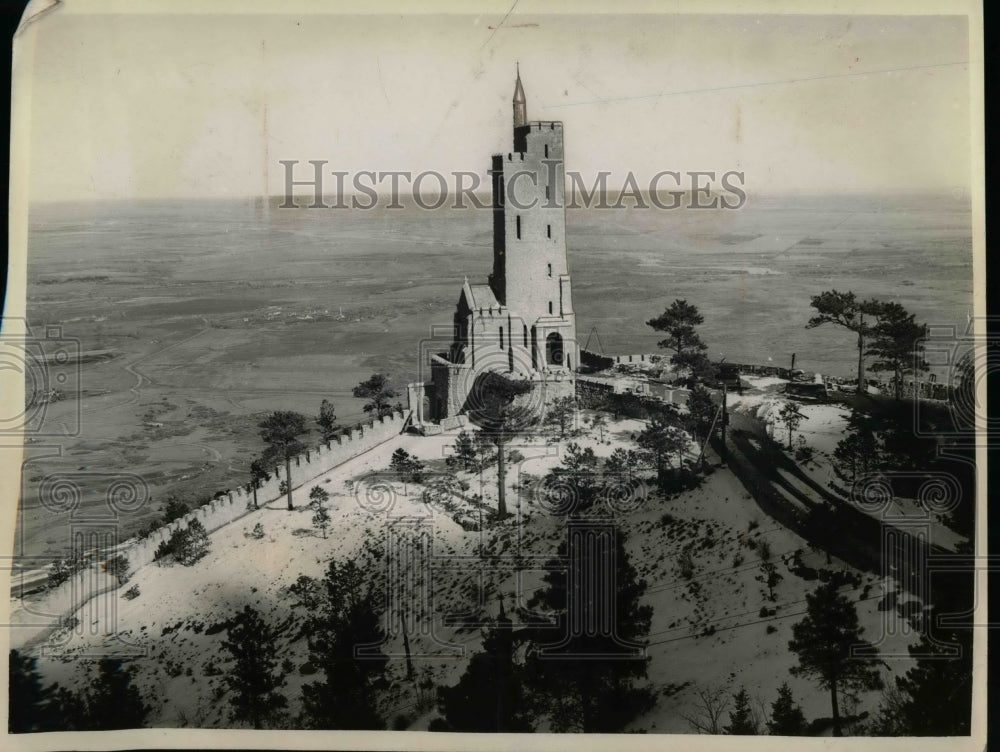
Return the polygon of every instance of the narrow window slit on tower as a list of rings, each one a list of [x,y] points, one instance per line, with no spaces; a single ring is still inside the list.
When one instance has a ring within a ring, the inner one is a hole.
[[[504,332],[503,327],[499,327],[499,339],[500,349],[504,349]]]
[[[547,144],[544,147],[544,154],[545,158],[548,158],[549,154],[549,148]]]
[[[550,224],[546,226],[547,228],[547,237],[550,238],[552,237],[551,229],[551,225]]]
[[[552,301],[548,301],[548,313],[551,315],[553,312],[553,306]]]
[[[516,238],[521,240],[521,218],[518,214],[516,217]]]
[[[553,276],[552,275],[552,264],[550,263],[548,264],[547,265],[547,272],[549,277]]]
[[[545,197],[547,201],[550,197],[550,187],[546,185],[545,190]]]

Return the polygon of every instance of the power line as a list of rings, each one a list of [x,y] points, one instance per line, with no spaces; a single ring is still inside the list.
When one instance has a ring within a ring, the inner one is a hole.
[[[802,616],[808,614],[808,608],[798,611],[759,618],[751,621],[714,629],[712,634],[755,626],[766,623],[798,616]],[[709,636],[711,635],[696,634],[651,641],[646,644],[646,648]],[[392,710],[393,713],[413,707],[417,702],[412,702],[398,706]],[[882,593],[858,599],[854,602],[864,602],[884,597]],[[476,635],[472,635],[462,641],[454,641],[458,644],[466,645],[480,637]],[[775,607],[783,607],[805,602],[806,598],[783,603]],[[753,612],[744,612],[744,613],[724,617],[708,622],[709,624],[742,615],[748,614]],[[668,633],[677,629],[672,629],[653,633],[653,635]],[[854,593],[864,588],[853,588],[847,593]]]
[[[687,585],[691,582],[700,582],[726,572],[735,573],[759,568],[764,560],[753,563],[724,567],[700,572],[697,577],[690,579],[665,579],[648,584],[644,595],[656,594]],[[537,592],[548,586],[543,582],[533,587],[522,588],[518,594],[523,596]],[[779,558],[802,549],[801,545],[778,552],[774,552],[771,556]],[[762,536],[786,529],[780,526],[775,527],[761,532]],[[484,569],[484,573],[497,570]]]
[[[745,627],[806,614],[807,610],[784,614],[776,614],[769,617],[763,617],[753,621],[714,629],[713,633]],[[707,626],[728,620],[752,614],[756,611],[752,609],[747,611],[723,616],[704,622]],[[707,636],[703,634],[696,634],[650,642],[648,646],[663,644],[688,639],[694,639]],[[806,598],[779,603],[775,603],[770,607],[777,608],[782,608],[806,602]],[[662,635],[685,629],[688,625],[653,632],[650,636]],[[478,634],[473,634],[463,640],[453,640],[454,644],[466,645],[478,639]],[[863,591],[871,585],[862,585],[851,588],[847,593],[853,594]],[[858,599],[857,603],[884,597],[882,593]],[[536,587],[523,590],[522,593],[536,592],[546,586],[542,584]],[[769,602],[763,602],[762,606],[767,607]],[[673,581],[664,581],[666,585]],[[716,571],[727,571],[724,569]]]
[[[751,621],[714,629],[712,634],[753,626],[765,623],[807,614],[808,609],[789,613],[772,615]],[[702,634],[694,634],[649,642],[647,646],[651,646],[710,636]],[[863,602],[885,597],[882,593],[858,599],[854,602]],[[710,625],[736,616],[745,615],[753,612],[749,611],[742,614],[723,617],[707,622]],[[783,603],[775,607],[783,607],[806,602],[806,598]],[[671,630],[665,630],[653,634],[664,634],[671,631],[676,631],[681,628],[676,628]],[[853,593],[864,589],[863,588],[853,588],[848,592]]]

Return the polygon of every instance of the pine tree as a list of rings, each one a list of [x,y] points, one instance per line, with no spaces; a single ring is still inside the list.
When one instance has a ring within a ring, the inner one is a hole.
[[[98,667],[98,676],[86,694],[87,714],[90,728],[98,730],[132,729],[142,727],[151,709],[143,700],[138,690],[132,683],[135,671],[133,667],[125,668],[121,659],[104,658],[100,660]]]
[[[408,482],[420,483],[422,479],[424,464],[404,449],[398,448],[392,455],[390,461],[390,469],[394,472],[398,474],[403,481]]]
[[[876,654],[874,647],[863,639],[855,604],[838,593],[837,579],[833,578],[807,595],[807,615],[793,626],[793,638],[789,643],[789,649],[798,655],[799,664],[791,669],[792,675],[813,677],[822,688],[830,691],[834,736],[842,736],[838,697],[839,693],[852,691],[881,689],[882,683],[880,674],[873,660],[867,656]]]
[[[770,561],[762,561],[760,565],[761,573],[754,578],[766,586],[768,598],[773,602],[775,599],[774,588],[784,579],[774,563]]]
[[[972,666],[972,630],[967,628],[954,630],[938,636],[941,641],[959,646],[959,655],[948,655],[940,645],[924,635],[919,643],[910,646],[910,654],[917,658],[915,666],[909,669],[905,675],[896,679],[897,686],[903,695],[901,707],[902,722],[908,736],[958,736],[969,735],[971,726]]]
[[[477,453],[475,445],[472,438],[468,432],[463,430],[458,435],[454,443],[454,449],[452,457],[449,458],[453,464],[460,464],[463,470],[468,472],[475,468],[477,461]]]
[[[574,510],[581,511],[591,506],[595,501],[600,490],[597,480],[597,470],[599,462],[592,448],[581,448],[576,442],[570,442],[560,465],[554,468],[546,477],[546,492],[553,494],[554,498],[550,499],[551,509],[559,508],[568,513]]]
[[[378,710],[376,692],[383,682],[388,658],[376,648],[386,640],[382,625],[381,600],[372,584],[366,581],[363,570],[354,560],[342,563],[331,561],[324,583],[326,597],[320,612],[312,621],[309,642],[310,662],[323,672],[325,681],[308,683],[302,688],[304,712],[311,726],[320,729],[378,730],[385,728],[385,722]],[[355,656],[355,647],[370,646],[370,651],[364,656]]]
[[[553,400],[548,407],[545,416],[545,424],[555,427],[558,432],[559,438],[563,439],[574,425],[577,409],[577,403],[574,395]]]
[[[788,449],[790,452],[793,448],[793,440],[794,432],[799,426],[806,416],[802,413],[797,403],[788,400],[778,412],[778,417],[785,425],[788,431]]]
[[[206,530],[199,520],[193,519],[186,527],[175,530],[168,539],[161,541],[154,554],[154,560],[161,560],[172,555],[178,562],[186,566],[192,565],[205,556],[210,548],[210,539]]]
[[[617,448],[604,460],[604,468],[606,473],[613,474],[628,474],[631,479],[631,468],[628,461],[628,451],[622,448]]]
[[[787,683],[783,683],[778,690],[778,696],[771,707],[771,717],[767,724],[770,735],[790,736],[803,735],[806,729],[806,721],[800,706],[794,700],[790,689]]]
[[[475,430],[473,437],[473,442],[475,447],[477,459],[477,469],[482,470],[496,462],[496,447],[487,433],[481,430]]]
[[[677,469],[682,471],[684,455],[689,445],[689,438],[686,433],[663,416],[655,416],[637,438],[637,443],[646,451],[647,455],[657,470],[657,478],[661,489],[666,489],[669,479],[669,464],[673,454],[677,454]]]
[[[320,529],[325,540],[327,536],[327,532],[331,519],[328,510],[323,506],[317,506],[314,511],[312,519],[312,524]]]
[[[309,497],[310,505],[323,505],[327,503],[330,497],[328,492],[322,486],[316,485],[310,489]]]
[[[258,491],[269,476],[266,470],[264,462],[261,458],[253,460],[250,464],[250,480],[248,484],[249,490],[251,490],[253,495],[252,506],[254,510],[259,508],[258,499]]]
[[[306,418],[302,414],[291,411],[276,411],[259,423],[260,435],[266,446],[262,461],[265,465],[274,466],[274,462],[280,460],[285,464],[285,490],[288,510],[293,509],[290,479],[290,459],[306,449],[299,437],[306,433]]]
[[[626,475],[629,482],[632,481],[634,472],[640,463],[640,455],[636,451],[617,448],[605,460],[604,468],[606,473],[614,475]]]
[[[319,412],[315,422],[320,428],[322,438],[324,442],[328,442],[336,435],[337,429],[336,417],[334,405],[328,399],[322,399]]]
[[[47,699],[42,712],[42,719],[38,731],[79,731],[88,730],[90,726],[85,698],[79,694],[57,684],[53,684],[46,689]]]
[[[927,325],[917,324],[913,314],[908,314],[903,306],[895,302],[887,302],[879,305],[877,309],[878,322],[871,330],[871,340],[867,353],[875,355],[877,359],[870,368],[875,371],[890,371],[893,375],[894,396],[898,400],[902,395],[902,382],[904,374],[927,370],[927,365],[923,358],[923,341],[927,334]]]
[[[705,354],[707,347],[694,327],[703,323],[704,319],[695,305],[689,303],[685,300],[677,299],[659,316],[646,322],[653,330],[666,333],[666,338],[658,343],[659,347],[674,351],[669,361],[679,369],[689,369],[693,380],[709,376],[711,367]]]
[[[129,579],[130,563],[128,557],[123,554],[118,554],[107,559],[102,566],[103,571],[109,575],[116,577],[121,585]]]
[[[835,462],[834,468],[839,477],[852,483],[868,474],[878,466],[882,449],[878,436],[869,428],[859,423],[857,429],[852,428],[855,422],[852,418],[848,425],[849,434],[838,442],[834,451],[833,456]]]
[[[180,563],[189,566],[195,563],[209,553],[210,540],[204,527],[199,520],[193,519],[186,528],[186,534],[181,541],[175,553],[176,557]]]
[[[470,399],[476,406],[473,417],[481,427],[480,434],[489,440],[496,449],[497,469],[498,517],[503,518],[507,516],[506,497],[506,446],[517,433],[535,422],[538,417],[530,409],[517,404],[517,398],[530,393],[534,386],[530,380],[507,377],[495,371],[487,371],[476,379]]]
[[[501,603],[501,612],[491,629],[484,630],[482,650],[473,655],[465,672],[455,686],[438,688],[438,708],[443,717],[432,722],[431,731],[485,732],[528,732],[532,730],[529,707],[523,687],[523,668],[515,662],[514,654],[518,640],[514,635],[511,620],[505,616]]]
[[[277,634],[251,606],[247,605],[239,615],[229,623],[227,639],[221,643],[235,661],[234,668],[224,679],[232,693],[230,700],[232,706],[231,717],[233,721],[249,723],[255,729],[264,728],[266,723],[275,718],[277,712],[288,704],[286,697],[277,691],[286,683],[285,674],[278,666],[278,662],[274,655],[274,642]]]
[[[170,557],[178,558],[178,552],[182,550],[186,544],[187,534],[186,528],[181,528],[173,531],[167,539],[161,541],[154,552],[154,560],[160,561]]]
[[[905,736],[914,735],[909,730],[906,695],[893,683],[883,688],[882,697],[877,710],[868,725],[866,731],[866,735],[877,736]]]
[[[750,705],[750,701],[745,688],[741,688],[738,692],[733,695],[734,704],[730,714],[730,722],[723,730],[726,735],[756,735],[758,731]]]
[[[859,301],[853,292],[841,293],[835,290],[831,290],[812,297],[810,305],[818,311],[806,324],[806,328],[813,328],[829,323],[842,327],[856,334],[858,351],[857,374],[857,394],[866,393],[865,381],[864,360],[866,338],[871,334],[872,325],[880,304],[875,300]]]
[[[165,525],[182,518],[190,511],[189,505],[172,494],[167,497],[163,511],[162,524]]]
[[[398,391],[393,388],[387,374],[375,373],[368,379],[353,388],[352,393],[354,397],[361,398],[368,400],[362,409],[367,413],[372,413],[377,419],[392,413],[391,400],[398,396]]]
[[[640,648],[649,632],[653,608],[639,604],[647,583],[639,578],[627,555],[624,535],[613,528],[587,545],[574,544],[572,557],[566,541],[559,545],[558,558],[548,563],[553,567],[543,578],[546,586],[528,604],[532,607],[541,606],[553,615],[557,629],[537,628],[526,631],[534,649],[529,651],[525,675],[540,713],[548,715],[553,731],[618,732],[636,716],[652,707],[655,700],[648,686],[641,682],[646,679],[649,659]],[[615,572],[615,581],[599,594],[585,586],[595,571]],[[603,630],[584,630],[580,624],[605,624],[610,617],[611,623]],[[614,597],[614,603],[605,602],[603,596]],[[614,567],[609,566],[614,548]]]
[[[9,656],[9,715],[8,728],[10,733],[24,733],[42,730],[45,703],[49,695],[43,688],[37,669],[37,659],[23,654],[17,650],[11,650]]]

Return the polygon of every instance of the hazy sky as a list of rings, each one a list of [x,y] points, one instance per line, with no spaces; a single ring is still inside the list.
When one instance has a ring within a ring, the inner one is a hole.
[[[514,62],[519,60],[531,119],[559,119],[565,122],[567,168],[588,175],[608,169],[615,184],[630,169],[646,179],[660,170],[744,170],[748,190],[769,193],[948,191],[967,189],[970,179],[970,128],[967,18],[958,16],[559,16],[522,13],[523,2],[496,31],[503,16],[293,16],[79,15],[55,10],[35,25],[35,43],[19,63],[31,66],[31,198],[36,199],[187,197],[279,194],[284,186],[280,159],[327,159],[331,170],[487,170],[492,152],[509,151]]]

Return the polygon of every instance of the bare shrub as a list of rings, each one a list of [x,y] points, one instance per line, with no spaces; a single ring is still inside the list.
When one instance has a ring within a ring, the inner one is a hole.
[[[722,718],[729,706],[731,697],[725,687],[717,686],[700,687],[695,693],[695,700],[689,708],[681,715],[698,734],[722,734]]]

